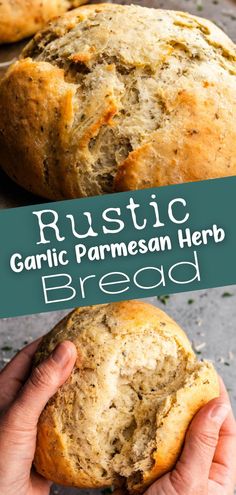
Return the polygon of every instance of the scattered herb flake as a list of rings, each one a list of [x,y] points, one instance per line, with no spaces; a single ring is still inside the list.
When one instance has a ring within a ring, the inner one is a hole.
[[[157,298],[162,304],[166,305],[168,300],[169,300],[170,296],[168,295],[159,295],[161,296],[157,296]]]
[[[223,298],[232,297],[233,295],[233,294],[228,292],[224,292],[222,295]]]
[[[190,305],[194,303],[194,299],[189,299],[188,302],[189,306]]]
[[[4,346],[0,349],[3,351],[7,352],[12,351],[12,347],[11,347],[7,345],[5,346]]]
[[[200,319],[196,320],[195,324],[196,322],[196,325],[201,326],[202,326],[202,321],[203,320]]]
[[[196,6],[198,11],[203,11],[204,7],[203,6],[202,0],[197,0]]]

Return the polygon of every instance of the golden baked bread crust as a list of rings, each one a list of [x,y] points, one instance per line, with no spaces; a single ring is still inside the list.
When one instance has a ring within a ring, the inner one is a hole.
[[[35,464],[37,471],[47,478],[62,484],[80,487],[98,487],[123,484],[126,476],[128,489],[132,493],[140,493],[155,480],[173,467],[180,452],[188,425],[196,412],[210,400],[219,395],[219,385],[217,375],[212,365],[206,362],[198,364],[186,335],[176,323],[158,308],[140,301],[126,301],[111,304],[77,309],[65,318],[44,338],[36,357],[36,364],[45,358],[59,342],[68,339],[74,342],[78,351],[78,357],[74,371],[68,381],[49,402],[39,419]],[[122,437],[123,442],[127,441],[128,450],[122,450],[121,445],[115,443],[117,430],[131,433],[131,440],[136,447],[131,449],[127,436]],[[138,400],[135,394],[136,413],[131,413],[129,399],[134,401],[133,394],[139,382]],[[150,392],[149,387],[155,388],[155,379],[161,381],[157,392]],[[146,418],[154,429],[147,432]],[[136,427],[132,429],[133,422],[132,414],[136,414]],[[106,460],[108,443],[112,450]],[[141,440],[144,441],[144,447],[138,452]],[[152,408],[154,408],[151,418],[146,417]],[[145,402],[150,393],[152,402]],[[119,417],[121,422],[114,426]],[[115,406],[115,416],[110,416],[114,410]],[[134,476],[129,475],[134,468]],[[166,372],[170,378],[168,384]],[[125,464],[127,458],[128,468]]]
[[[62,14],[71,8],[76,7],[86,2],[86,0],[1,0],[0,5],[0,43],[9,43],[18,41],[34,34],[45,25],[48,21],[54,17]]]
[[[213,178],[236,175],[236,46],[222,31],[209,21],[179,12],[152,9],[131,5],[100,4],[80,7],[53,21],[27,45],[19,62],[12,66],[0,85],[0,164],[12,179],[32,192],[50,199],[73,198]],[[59,82],[53,87],[53,81],[59,74]]]
[[[181,452],[186,432],[191,420],[199,410],[212,399],[216,398],[219,394],[219,383],[217,375],[212,365],[208,365],[203,371],[191,384],[191,390],[187,387],[179,390],[176,397],[176,402],[170,410],[167,416],[165,416],[161,424],[158,428],[156,437],[157,449],[154,455],[155,463],[153,469],[145,474],[142,483],[130,486],[131,493],[141,493],[157,479],[167,473],[174,467]]]

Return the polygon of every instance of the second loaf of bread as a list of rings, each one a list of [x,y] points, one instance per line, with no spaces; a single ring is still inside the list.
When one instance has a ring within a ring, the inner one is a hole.
[[[49,24],[24,50],[21,60],[10,69],[0,86],[0,163],[10,177],[28,190],[51,199],[71,198],[213,178],[236,175],[236,52],[234,43],[211,22],[185,13],[146,8],[132,5],[103,4],[85,6],[66,14]]]
[[[8,43],[15,42],[32,35],[44,27],[45,24],[54,17],[59,15],[74,7],[77,7],[87,1],[85,0],[0,0],[0,43]]]

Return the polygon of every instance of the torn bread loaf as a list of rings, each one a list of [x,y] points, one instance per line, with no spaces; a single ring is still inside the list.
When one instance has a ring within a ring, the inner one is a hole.
[[[131,5],[100,4],[81,7],[64,15],[51,23],[28,44],[23,53],[20,61],[11,67],[0,85],[0,164],[13,180],[33,193],[52,199],[74,198],[227,176],[236,175],[236,49],[232,41],[213,23],[184,13],[147,8]]]
[[[78,358],[71,376],[48,403],[39,420],[35,465],[38,472],[47,478],[61,484],[82,487],[126,486],[131,493],[140,493],[156,479],[173,468],[180,453],[188,425],[197,411],[210,400],[218,396],[219,388],[217,373],[209,362],[198,362],[186,336],[177,324],[158,308],[140,301],[128,301],[77,309],[64,319],[43,339],[36,357],[36,364],[46,358],[59,342],[68,339],[77,346]]]
[[[63,13],[70,9],[78,6],[86,2],[86,0],[0,0],[0,43],[9,43],[18,41],[34,34],[46,24],[50,19]]]

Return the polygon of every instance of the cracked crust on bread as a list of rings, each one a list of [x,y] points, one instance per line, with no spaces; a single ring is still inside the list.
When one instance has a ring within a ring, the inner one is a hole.
[[[48,356],[58,343],[66,339],[73,341],[78,351],[78,358],[71,376],[47,405],[39,420],[35,465],[38,472],[47,478],[61,484],[80,487],[124,486],[132,493],[140,493],[156,479],[173,468],[180,453],[188,425],[197,411],[210,400],[219,395],[218,377],[211,363],[198,361],[185,334],[179,326],[161,310],[149,304],[139,301],[126,301],[76,309],[63,320],[43,339],[36,357],[36,364]]]
[[[27,45],[19,61],[11,67],[0,85],[0,163],[8,175],[19,184],[34,193],[52,199],[73,198],[236,175],[236,49],[232,41],[211,22],[180,12],[160,10],[131,5],[100,4],[81,7],[66,14],[52,22]]]

